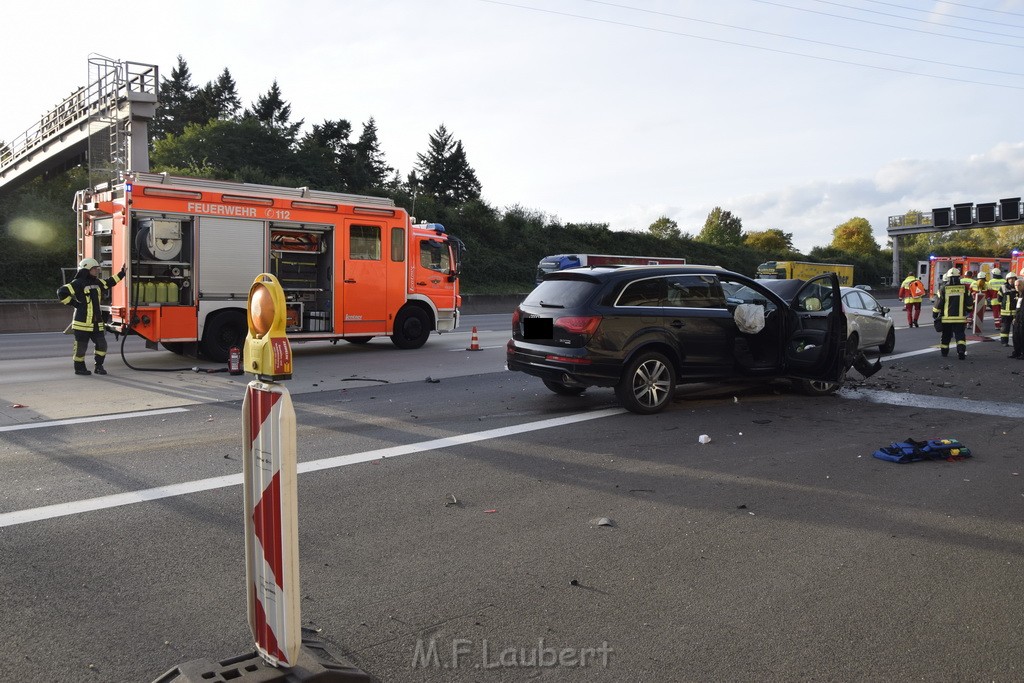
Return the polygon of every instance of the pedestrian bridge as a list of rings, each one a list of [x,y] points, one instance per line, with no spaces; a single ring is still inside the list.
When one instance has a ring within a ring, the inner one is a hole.
[[[0,136],[0,193],[8,192],[38,176],[62,171],[88,161],[92,183],[94,174],[103,175],[96,182],[102,182],[126,170],[148,171],[148,121],[155,117],[159,84],[157,65],[117,61],[93,55],[89,60],[89,84],[77,89],[25,131],[5,143]]]

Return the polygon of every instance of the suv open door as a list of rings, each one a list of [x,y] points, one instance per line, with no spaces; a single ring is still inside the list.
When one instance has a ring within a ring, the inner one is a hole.
[[[792,377],[822,384],[822,390],[834,391],[842,384],[847,366],[845,362],[847,337],[845,314],[842,309],[839,279],[833,272],[811,278],[800,288],[789,303],[789,315],[786,328],[785,361],[788,374]]]

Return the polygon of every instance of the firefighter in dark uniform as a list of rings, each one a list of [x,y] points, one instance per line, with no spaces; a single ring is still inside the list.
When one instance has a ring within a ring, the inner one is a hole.
[[[1017,277],[1016,273],[1010,272],[1006,277],[1002,285],[999,289],[1000,323],[999,329],[1000,335],[1000,341],[1003,346],[1008,346],[1009,342],[1012,322],[1018,303],[1018,299],[1017,290],[1015,284]]]
[[[86,258],[79,263],[79,268],[74,279],[57,290],[57,297],[62,303],[73,307],[75,311],[70,328],[74,336],[73,355],[75,375],[88,375],[93,374],[86,368],[85,357],[90,340],[94,345],[95,372],[99,375],[107,375],[103,365],[107,349],[107,344],[100,303],[102,293],[111,288],[125,277],[125,266],[115,275],[109,278],[100,278],[101,269],[96,259]]]
[[[973,298],[968,288],[961,283],[959,269],[951,268],[945,275],[945,281],[940,286],[933,307],[933,318],[941,322],[940,354],[944,357],[948,356],[950,339],[955,338],[958,358],[963,361],[966,356],[966,337],[965,330],[967,321],[973,313]]]
[[[1024,270],[1022,270],[1019,277],[1015,283],[1017,292],[1017,308],[1013,319],[1012,328],[1012,332],[1013,354],[1009,357],[1024,360]]]

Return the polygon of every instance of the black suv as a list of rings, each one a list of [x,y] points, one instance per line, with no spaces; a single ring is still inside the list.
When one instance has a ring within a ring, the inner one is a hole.
[[[838,278],[832,273],[809,280],[787,301],[754,280],[715,266],[607,266],[569,270],[548,275],[513,312],[512,338],[507,345],[507,368],[539,377],[550,390],[561,395],[579,395],[587,386],[614,387],[620,402],[632,412],[649,414],[659,412],[671,401],[677,383],[753,378],[795,378],[807,393],[828,394],[840,388],[848,366],[846,320],[842,310]]]

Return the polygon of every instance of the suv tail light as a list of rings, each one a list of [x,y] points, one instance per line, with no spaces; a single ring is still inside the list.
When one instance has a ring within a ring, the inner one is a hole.
[[[513,310],[512,317],[512,329],[514,334],[518,330],[518,326],[521,318],[521,310],[517,307]]]
[[[554,322],[554,326],[561,328],[572,334],[591,335],[598,329],[602,320],[602,316],[571,316],[558,318]]]

